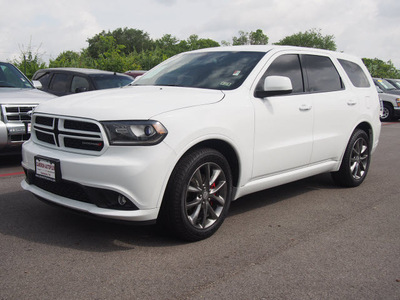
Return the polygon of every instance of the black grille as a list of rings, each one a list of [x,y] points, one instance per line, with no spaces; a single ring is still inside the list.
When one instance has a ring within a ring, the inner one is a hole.
[[[96,124],[85,122],[77,121],[65,120],[64,123],[64,128],[69,129],[83,131],[96,132],[100,132],[100,130]]]
[[[67,198],[88,203],[92,203],[86,193],[82,185],[76,183],[70,182],[64,180],[60,182],[54,182],[40,178],[36,177],[33,172],[26,172],[27,178],[27,183],[35,185],[40,188],[51,193]]]
[[[30,138],[30,134],[21,134],[17,135],[11,135],[10,138],[12,142],[21,142],[26,141]]]
[[[45,133],[38,131],[37,130],[36,135],[37,139],[43,142],[55,145],[55,143],[54,138],[52,134]]]
[[[56,195],[70,199],[87,203],[90,203],[102,208],[121,210],[139,210],[132,202],[128,201],[123,205],[118,204],[119,193],[113,191],[104,189],[88,187],[77,183],[65,180],[62,180],[58,182],[49,181],[35,176],[34,172],[24,169],[26,177],[26,182],[31,185],[35,185],[39,188]]]
[[[104,148],[104,144],[100,128],[96,123],[88,121],[71,119],[60,117],[52,117],[40,115],[35,115],[33,121],[33,132],[37,139],[39,141],[46,144],[55,146],[59,148],[72,149],[94,152],[99,152]]]
[[[19,112],[19,108],[17,107],[6,107],[6,112],[9,113],[17,113]]]
[[[36,106],[37,105],[6,105],[5,104],[3,114],[4,112],[5,121],[12,122],[19,122],[21,121],[26,122],[30,122],[31,118],[30,113]]]
[[[65,137],[64,140],[65,147],[79,149],[93,151],[101,151],[103,147],[103,143],[101,142],[87,140],[77,139]]]
[[[37,118],[36,116],[35,123],[38,124],[43,125],[51,127],[53,126],[53,122],[54,118],[39,116]]]

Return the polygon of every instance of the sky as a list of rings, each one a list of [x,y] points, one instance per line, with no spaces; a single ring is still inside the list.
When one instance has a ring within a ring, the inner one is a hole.
[[[112,31],[118,28],[132,28],[141,30],[149,34],[150,38],[157,39],[167,33],[183,41],[193,34],[220,42],[224,40],[232,42],[232,36],[238,36],[240,31],[251,32],[261,28],[269,38],[269,44],[277,42],[287,36],[312,29],[320,29],[322,35],[333,35],[337,46],[337,51],[341,51],[361,57],[376,58],[386,61],[391,60],[396,67],[400,69],[400,0],[234,0],[80,0],[0,0],[1,13],[0,24],[0,60],[10,61],[16,58],[31,45],[32,49],[38,52],[46,63],[51,59],[55,59],[59,54],[67,50],[78,51],[88,46],[87,39],[103,31]]]

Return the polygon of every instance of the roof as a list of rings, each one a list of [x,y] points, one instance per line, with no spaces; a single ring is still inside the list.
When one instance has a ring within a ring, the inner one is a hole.
[[[95,69],[79,68],[62,67],[60,68],[48,68],[37,70],[41,72],[44,71],[44,72],[51,71],[58,71],[67,72],[84,74],[89,75],[107,74],[110,75],[115,74],[122,75],[126,76],[126,74],[108,71]]]

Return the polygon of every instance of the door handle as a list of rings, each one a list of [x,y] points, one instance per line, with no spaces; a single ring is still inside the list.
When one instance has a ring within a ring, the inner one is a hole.
[[[312,109],[312,106],[311,105],[303,104],[299,107],[300,112],[301,111],[308,111]]]
[[[353,106],[357,104],[357,102],[353,100],[350,100],[346,103],[350,106]]]

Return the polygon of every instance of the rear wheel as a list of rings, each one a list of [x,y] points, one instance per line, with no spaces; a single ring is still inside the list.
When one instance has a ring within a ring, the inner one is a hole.
[[[354,187],[360,185],[364,180],[368,172],[369,167],[370,163],[370,153],[369,138],[367,134],[363,130],[357,129],[353,134],[347,146],[339,171],[332,173],[332,177],[336,184],[346,187]]]
[[[161,210],[160,222],[163,226],[167,226],[172,233],[185,240],[190,241],[197,241],[207,238],[216,232],[223,222],[225,218],[230,205],[232,192],[232,180],[231,171],[228,163],[224,156],[219,152],[213,149],[204,148],[196,150],[186,155],[180,160],[175,168],[168,185]]]

